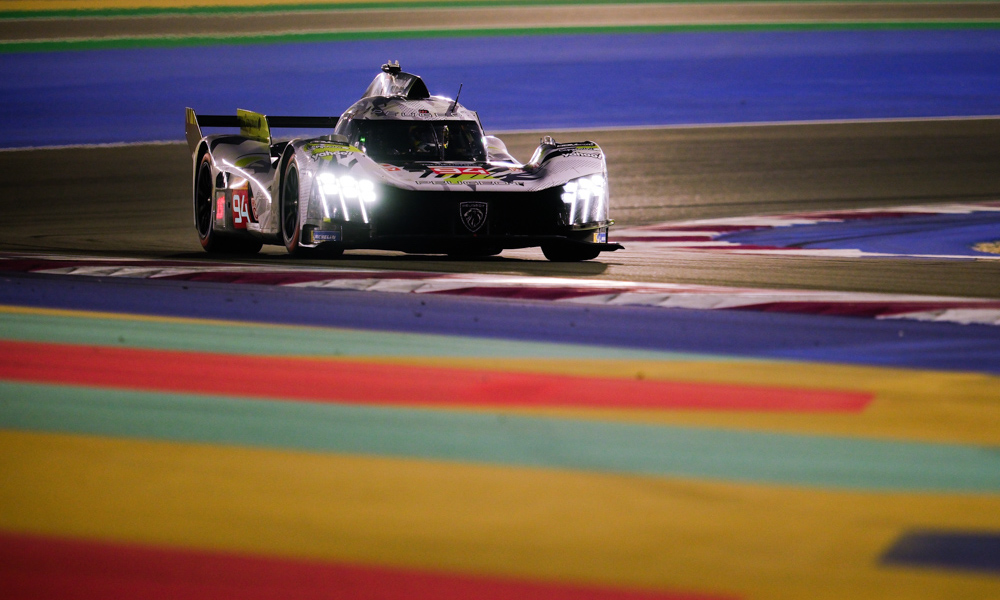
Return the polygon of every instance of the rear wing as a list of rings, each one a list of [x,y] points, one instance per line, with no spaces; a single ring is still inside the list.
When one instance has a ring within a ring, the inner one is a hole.
[[[243,109],[237,109],[237,115],[197,115],[192,108],[186,108],[186,117],[185,134],[187,142],[192,153],[196,150],[198,144],[203,136],[200,127],[238,127],[242,136],[271,144],[270,128],[314,128],[333,129],[338,121],[338,117],[267,116]]]

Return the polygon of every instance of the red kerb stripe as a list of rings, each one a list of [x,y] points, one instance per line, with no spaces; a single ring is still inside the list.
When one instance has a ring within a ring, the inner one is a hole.
[[[656,592],[509,579],[497,577],[429,572],[398,568],[324,562],[129,545],[0,533],[0,589],[5,600],[56,598],[62,600],[119,599],[258,600],[319,599],[372,600],[722,600],[721,596],[688,593]]]
[[[465,368],[388,364],[362,361],[256,356],[11,341],[0,341],[0,378],[24,381],[157,391],[230,395],[279,400],[443,407],[661,409],[816,412],[854,412],[863,410],[873,399],[869,393],[762,386],[670,381],[632,378],[589,377]]]

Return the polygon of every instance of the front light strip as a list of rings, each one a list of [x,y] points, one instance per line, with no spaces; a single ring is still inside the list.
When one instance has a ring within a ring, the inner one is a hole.
[[[561,197],[563,202],[570,205],[569,216],[569,224],[577,224],[577,205],[582,203],[582,209],[579,216],[582,222],[587,222],[591,214],[591,204],[599,212],[603,206],[603,202],[606,196],[606,179],[600,174],[574,179],[564,184]]]
[[[338,198],[343,214],[344,221],[350,221],[350,214],[348,208],[348,201],[356,201],[358,205],[364,223],[369,223],[369,218],[366,205],[375,202],[377,198],[374,183],[367,179],[358,179],[350,175],[343,175],[339,176],[329,172],[322,172],[317,177],[317,186],[325,206],[328,198]]]

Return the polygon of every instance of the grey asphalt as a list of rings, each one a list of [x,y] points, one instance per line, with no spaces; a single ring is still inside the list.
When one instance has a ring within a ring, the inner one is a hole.
[[[608,154],[613,217],[623,226],[687,219],[1000,199],[1000,119],[667,128],[554,133],[558,140],[597,140]],[[200,250],[193,228],[190,203],[190,158],[184,143],[12,151],[0,154],[8,172],[0,185],[0,250],[113,255],[212,260]],[[350,252],[334,264],[352,267],[590,277],[619,280],[953,295],[1000,298],[1000,261],[817,258],[796,256],[741,256],[711,252],[680,251],[651,254],[628,248],[591,262],[570,265],[546,262],[537,250],[508,251],[493,260],[468,261],[380,252]],[[539,140],[539,132],[502,135],[515,156],[525,161]],[[280,248],[269,247],[255,260],[278,266],[297,263]]]

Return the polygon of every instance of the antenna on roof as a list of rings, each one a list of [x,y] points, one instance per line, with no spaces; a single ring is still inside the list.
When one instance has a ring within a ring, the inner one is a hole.
[[[447,115],[451,115],[457,107],[458,103],[458,99],[462,90],[464,84],[460,83],[460,87],[458,92],[452,104],[446,113]]]
[[[392,74],[396,74],[400,73],[401,69],[400,65],[398,60],[394,62],[389,61],[381,67],[382,71],[388,73]]]

